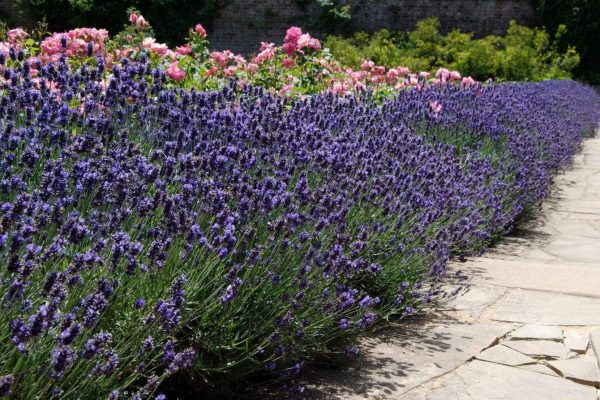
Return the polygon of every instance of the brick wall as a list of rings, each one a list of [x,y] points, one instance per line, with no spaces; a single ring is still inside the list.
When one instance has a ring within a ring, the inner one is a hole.
[[[371,32],[384,28],[392,30],[411,30],[419,20],[433,15],[440,19],[442,32],[457,27],[464,31],[474,32],[476,36],[504,33],[511,18],[522,24],[530,25],[535,23],[535,13],[530,0],[351,0],[347,0],[352,10],[352,29]],[[215,20],[209,37],[213,47],[223,49],[227,48],[246,54],[255,51],[261,41],[280,43],[287,27],[294,25],[307,28],[319,13],[317,6],[299,7],[295,0],[229,0],[229,4],[220,10]],[[310,29],[310,33],[317,34],[314,29]]]
[[[0,17],[3,21],[8,23],[12,26],[16,26],[31,27],[33,24],[19,12],[16,0],[0,0]]]

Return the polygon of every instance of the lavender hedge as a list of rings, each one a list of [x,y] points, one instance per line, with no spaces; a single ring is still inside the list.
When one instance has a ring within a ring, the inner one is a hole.
[[[451,87],[404,91],[381,104],[368,94],[355,97],[319,95],[298,101],[274,97],[257,88],[238,89],[236,84],[218,93],[166,89],[164,72],[152,71],[142,57],[141,63],[124,60],[104,86],[102,62],[71,72],[66,62],[39,67],[40,81],[32,82],[26,66],[5,69],[0,101],[0,296],[0,396],[12,393],[15,398],[153,398],[161,382],[183,370],[208,387],[266,372],[285,377],[295,375],[310,356],[345,343],[356,334],[390,318],[409,315],[443,295],[438,286],[450,257],[482,252],[490,241],[509,230],[519,214],[547,195],[553,172],[569,163],[584,136],[592,135],[600,116],[600,99],[591,89],[569,80],[467,88]]]

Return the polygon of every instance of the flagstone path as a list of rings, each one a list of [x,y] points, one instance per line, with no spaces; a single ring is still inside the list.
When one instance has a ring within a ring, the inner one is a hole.
[[[414,323],[393,326],[361,342],[361,356],[349,366],[316,370],[309,374],[306,398],[335,399],[461,400],[465,399],[548,400],[599,400],[600,381],[600,137],[584,141],[583,150],[576,158],[573,166],[557,177],[550,197],[543,204],[536,217],[520,226],[518,230],[485,255],[453,266],[462,269],[471,280],[469,291]]]

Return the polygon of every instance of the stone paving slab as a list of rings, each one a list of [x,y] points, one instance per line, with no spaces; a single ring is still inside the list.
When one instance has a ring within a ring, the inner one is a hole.
[[[573,351],[580,353],[585,353],[589,345],[590,341],[588,337],[582,337],[568,336],[564,341],[565,346],[566,346]]]
[[[543,340],[562,341],[564,336],[563,331],[560,327],[556,326],[549,326],[528,324],[516,330],[510,334],[510,340],[531,340],[535,339],[539,340]]]
[[[537,291],[513,289],[501,301],[492,316],[492,320],[525,323],[532,323],[542,325],[556,325],[571,326],[600,325],[600,299]]]
[[[493,304],[506,292],[506,288],[498,286],[488,285],[479,285],[468,288],[468,291],[457,297],[451,300],[446,304],[442,304],[439,309],[441,311],[455,311],[462,312],[462,315],[468,317],[475,319],[479,318],[483,311],[488,307]]]
[[[528,364],[535,364],[536,360],[506,346],[501,344],[499,344],[488,349],[477,355],[475,359],[511,366],[518,366]]]
[[[562,360],[548,361],[548,365],[555,370],[559,372],[561,376],[587,385],[596,386],[600,384],[600,372],[596,360],[588,357],[584,358],[578,358],[566,360]]]
[[[590,266],[586,264],[576,263],[567,264],[563,263],[549,263],[534,261],[510,260],[501,260],[481,257],[460,267],[465,271],[467,276],[472,276],[474,282],[478,282],[507,287],[548,291],[600,298],[600,264],[596,266]]]
[[[555,371],[549,367],[538,363],[539,364],[530,364],[522,365],[518,366],[518,368],[540,373],[557,377],[560,375]]]
[[[595,389],[589,386],[582,385],[560,378],[527,370],[491,363],[479,361],[474,361],[459,368],[440,382],[438,388],[417,390],[400,397],[401,400],[597,400],[597,393]]]
[[[593,348],[599,365],[600,365],[600,330],[596,330],[592,332],[590,336]]]
[[[600,266],[600,246],[597,246],[597,240],[583,240],[579,237],[560,236],[550,242],[542,248],[546,252],[568,262],[589,263],[596,266]]]
[[[374,399],[378,398],[385,399],[394,398],[425,381],[442,375],[460,366],[496,342],[498,337],[504,336],[513,327],[505,324],[453,324],[429,325],[420,329],[418,335],[413,331],[385,334],[386,340],[376,337],[362,341],[361,351],[367,356],[358,360],[354,368],[342,368],[338,370],[318,371],[315,376],[308,374],[309,379],[315,386],[310,389],[310,398],[319,399],[360,399],[365,398]]]
[[[567,359],[570,354],[570,350],[563,344],[558,342],[546,340],[529,340],[525,341],[508,341],[502,344],[529,357],[544,358]]]

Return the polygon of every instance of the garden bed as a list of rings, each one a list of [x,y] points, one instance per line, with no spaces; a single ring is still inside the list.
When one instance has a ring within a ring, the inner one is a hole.
[[[164,380],[177,375],[213,391],[253,378],[291,379],[314,354],[345,349],[352,354],[354,336],[388,320],[414,314],[446,294],[439,289],[449,258],[479,253],[493,240],[509,230],[522,211],[539,203],[547,193],[554,172],[568,164],[585,136],[592,134],[600,117],[600,99],[592,89],[572,81],[492,85],[420,85],[391,97],[359,90],[355,95],[317,94],[303,99],[282,97],[234,80],[220,91],[177,88],[146,54],[112,63],[108,72],[102,57],[80,64],[62,56],[56,61],[36,64],[35,81],[21,55],[13,51],[2,63],[4,81],[0,97],[0,244],[2,313],[0,317],[0,396],[12,393],[15,398],[153,398]]]

